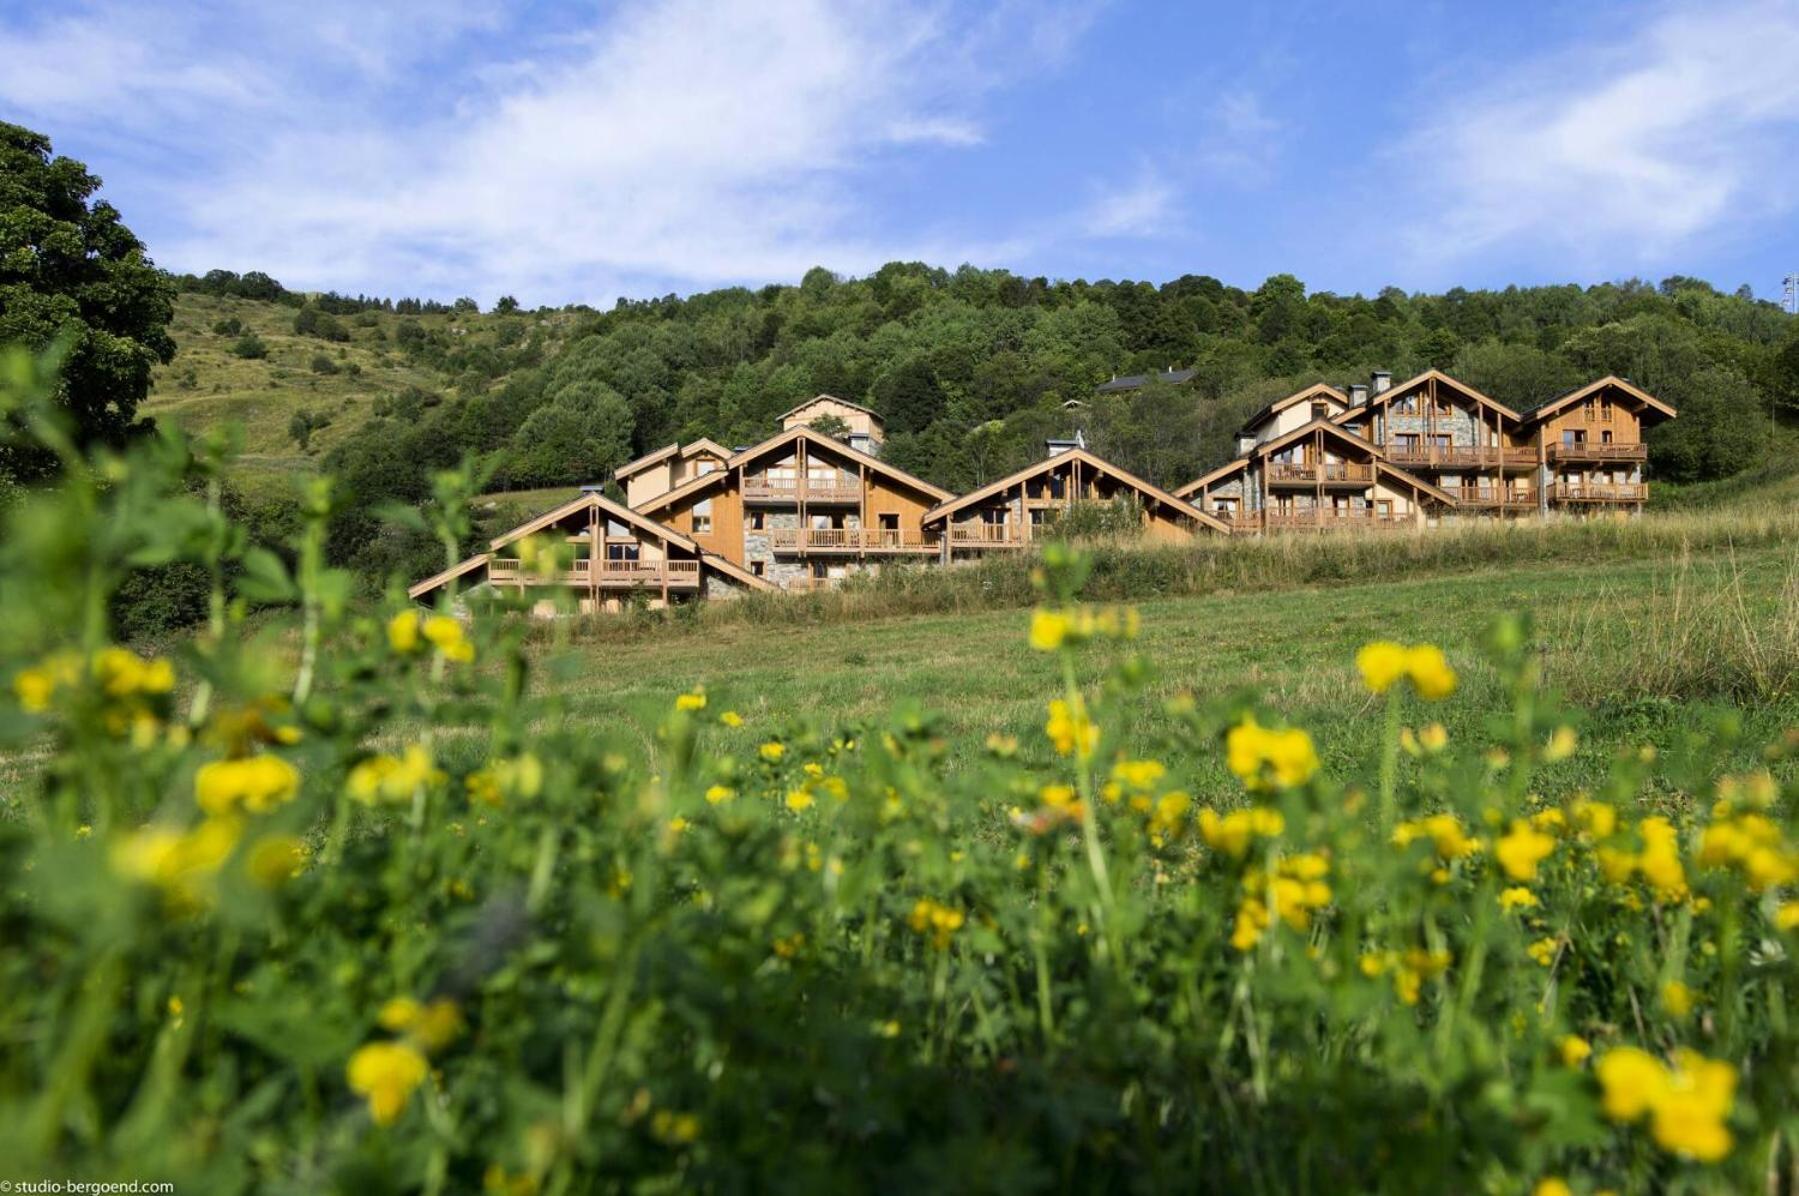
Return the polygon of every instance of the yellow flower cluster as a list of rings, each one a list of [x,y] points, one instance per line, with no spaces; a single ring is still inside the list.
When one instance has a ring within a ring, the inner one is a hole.
[[[195,778],[196,802],[207,815],[218,817],[232,815],[242,811],[259,814],[267,812],[291,800],[297,792],[300,778],[297,769],[284,758],[267,754],[211,762],[198,769]]]
[[[352,1055],[345,1072],[350,1089],[366,1099],[372,1120],[379,1126],[391,1125],[403,1113],[412,1093],[428,1075],[428,1061],[415,1047],[403,1042],[377,1042],[363,1045]]]
[[[1603,1091],[1602,1106],[1607,1116],[1620,1123],[1633,1123],[1648,1115],[1651,1135],[1661,1150],[1704,1163],[1719,1161],[1729,1153],[1734,1142],[1726,1124],[1733,1107],[1738,1072],[1729,1062],[1710,1059],[1687,1048],[1677,1052],[1672,1069],[1654,1056],[1636,1047],[1621,1047],[1608,1051],[1598,1062],[1594,1070]]]
[[[381,802],[396,803],[410,801],[421,787],[430,787],[444,783],[446,775],[435,767],[428,749],[422,744],[407,745],[399,757],[379,753],[362,761],[351,769],[346,782],[346,790],[351,798],[365,805],[373,805]]]
[[[1441,723],[1432,723],[1415,732],[1410,726],[1401,729],[1400,746],[1411,756],[1420,757],[1439,753],[1448,746],[1448,733]]]
[[[1243,721],[1229,730],[1226,736],[1226,764],[1251,792],[1287,789],[1303,785],[1317,772],[1320,762],[1311,737],[1302,729],[1270,729],[1261,727],[1252,716],[1246,716]]]
[[[461,622],[450,616],[440,614],[425,616],[416,611],[404,611],[392,617],[387,626],[388,643],[397,655],[411,655],[421,650],[424,643],[429,643],[446,660],[457,663],[471,663],[475,657],[474,645],[468,638]]]
[[[1084,606],[1070,609],[1037,608],[1033,614],[1028,638],[1031,648],[1040,651],[1055,651],[1065,646],[1074,646],[1098,636],[1117,639],[1134,639],[1140,632],[1140,616],[1135,608],[1106,608],[1096,612]]]
[[[1363,974],[1371,978],[1390,974],[1395,994],[1403,1004],[1416,1005],[1420,1000],[1423,984],[1443,974],[1451,964],[1452,958],[1448,951],[1440,949],[1435,950],[1413,947],[1402,952],[1391,950],[1364,954],[1358,963]]]
[[[80,686],[85,672],[92,679],[106,703],[101,717],[109,734],[116,736],[130,735],[137,746],[149,747],[162,727],[152,704],[166,697],[174,689],[175,675],[171,663],[165,658],[146,659],[122,647],[112,646],[95,653],[84,671],[82,654],[67,650],[51,653],[37,664],[20,670],[13,678],[13,691],[22,709],[31,714],[49,711],[58,692]]]
[[[1402,680],[1409,680],[1418,695],[1427,700],[1439,700],[1452,695],[1458,679],[1439,647],[1422,644],[1409,647],[1389,641],[1376,641],[1363,646],[1357,653],[1356,664],[1365,686],[1376,695],[1385,693]]]
[[[509,800],[530,800],[541,792],[543,781],[543,766],[534,754],[527,752],[516,757],[496,759],[466,777],[465,786],[471,801],[499,809]]]
[[[427,1003],[408,996],[392,998],[382,1006],[377,1019],[381,1026],[392,1033],[404,1035],[428,1052],[440,1051],[462,1034],[465,1025],[460,1007],[453,999],[437,998]]]
[[[1539,864],[1552,853],[1556,844],[1555,838],[1539,830],[1529,822],[1520,819],[1513,821],[1508,832],[1495,843],[1494,856],[1509,879],[1528,883],[1537,880]]]
[[[112,845],[110,860],[113,869],[122,876],[159,887],[170,906],[188,911],[202,905],[209,899],[211,882],[235,849],[242,830],[234,818],[208,818],[186,831],[164,826],[150,826],[139,829]]]
[[[1628,885],[1634,876],[1640,875],[1658,901],[1668,904],[1684,901],[1690,894],[1680,851],[1678,830],[1665,818],[1658,815],[1641,819],[1636,828],[1642,850],[1633,852],[1608,845],[1598,847],[1596,857],[1601,873],[1610,884],[1621,886]]]
[[[1392,838],[1394,845],[1404,848],[1415,842],[1428,842],[1432,848],[1432,859],[1429,866],[1434,879],[1441,883],[1448,880],[1447,866],[1476,854],[1484,849],[1484,841],[1469,835],[1458,817],[1450,813],[1439,813],[1418,819],[1403,821],[1395,828]]]
[[[675,703],[675,709],[679,712],[697,712],[705,709],[707,702],[707,698],[703,688],[698,688],[677,696]]]
[[[1271,872],[1258,868],[1249,869],[1242,880],[1244,895],[1239,905],[1231,937],[1232,947],[1246,953],[1258,944],[1275,918],[1279,918],[1295,931],[1303,933],[1310,928],[1312,912],[1329,904],[1333,893],[1325,880],[1329,872],[1329,860],[1319,853],[1300,853],[1277,860]]]
[[[1234,859],[1243,859],[1256,838],[1271,839],[1281,835],[1285,828],[1284,818],[1278,811],[1257,807],[1237,810],[1221,817],[1210,806],[1199,810],[1197,819],[1201,837],[1208,847]]]
[[[1090,757],[1098,747],[1100,730],[1091,720],[1082,701],[1056,699],[1049,703],[1045,732],[1058,754],[1066,756],[1073,755],[1083,759]]]
[[[1702,867],[1737,871],[1750,891],[1757,893],[1794,884],[1799,878],[1799,851],[1787,839],[1781,827],[1765,815],[1754,811],[1737,812],[1727,800],[1722,800],[1714,807],[1712,823],[1702,831],[1698,851],[1698,862]]]
[[[939,950],[947,949],[954,935],[965,924],[965,916],[962,911],[927,898],[919,898],[908,917],[908,925],[914,932],[927,939],[933,947]]]

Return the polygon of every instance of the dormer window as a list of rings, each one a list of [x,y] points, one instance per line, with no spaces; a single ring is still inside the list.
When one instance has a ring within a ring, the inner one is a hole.
[[[1329,418],[1330,412],[1328,404],[1321,402],[1314,402],[1311,406],[1311,415],[1313,420],[1325,420]]]

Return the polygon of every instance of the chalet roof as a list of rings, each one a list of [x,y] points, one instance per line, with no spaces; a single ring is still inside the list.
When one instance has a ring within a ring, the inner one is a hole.
[[[616,480],[622,481],[677,454],[685,460],[702,452],[709,452],[721,458],[728,458],[731,454],[730,450],[710,439],[703,437],[684,446],[677,441],[616,468],[613,475]]]
[[[1403,483],[1431,496],[1449,506],[1458,506],[1458,501],[1453,495],[1407,471],[1384,460],[1376,459],[1375,464],[1377,472],[1398,479]]]
[[[1609,387],[1621,391],[1626,395],[1668,418],[1677,417],[1677,409],[1636,386],[1628,380],[1616,375],[1608,375],[1568,394],[1545,402],[1525,412],[1523,418],[1529,421],[1540,420],[1572,404],[1585,400],[1601,390]]]
[[[1447,385],[1480,405],[1485,406],[1513,420],[1523,420],[1520,413],[1447,374],[1433,368],[1377,394],[1370,395],[1366,403],[1353,407],[1335,418],[1340,421],[1347,421],[1356,413],[1388,403],[1430,381],[1434,381]]]
[[[647,534],[699,554],[701,550],[698,545],[680,533],[598,493],[586,492],[579,497],[540,515],[504,533],[490,542],[490,549],[495,550],[539,531],[548,526],[583,510],[591,508]]]
[[[669,505],[720,484],[729,477],[730,471],[764,454],[801,439],[824,448],[829,452],[843,455],[875,472],[896,480],[930,497],[943,501],[953,497],[952,493],[852,447],[803,425],[788,430],[760,443],[738,451],[726,460],[726,468],[703,475],[644,502],[638,509],[643,512],[665,509]]]
[[[478,566],[485,565],[489,557],[488,553],[480,553],[412,585],[407,592],[409,598],[415,599],[467,574]]]
[[[783,421],[800,412],[821,402],[832,402],[864,413],[872,417],[877,424],[884,427],[884,421],[880,414],[869,407],[825,393],[821,393],[799,404],[780,415],[778,419]]]
[[[1172,492],[1178,497],[1187,499],[1198,490],[1231,473],[1244,469],[1249,463],[1249,457],[1242,457],[1220,466],[1183,485]]]
[[[1323,431],[1335,437],[1349,442],[1355,446],[1378,457],[1382,455],[1378,446],[1329,419],[1313,419],[1300,427],[1279,437],[1256,446],[1251,456],[1264,456],[1277,450],[1314,431]]]
[[[1269,417],[1299,403],[1316,399],[1323,399],[1346,408],[1350,405],[1348,398],[1342,391],[1325,383],[1317,383],[1271,402],[1250,416],[1244,423],[1241,430],[1244,434]]]
[[[922,514],[921,523],[935,522],[1021,482],[1069,461],[1079,461],[1113,477],[1194,520],[1217,531],[1228,532],[1228,527],[1212,516],[1173,494],[1122,468],[1100,458],[1085,448],[1073,448],[1040,460],[1027,467],[965,495],[939,504]]]
[[[1171,369],[1150,375],[1135,375],[1115,376],[1095,387],[1095,392],[1100,394],[1115,393],[1139,389],[1153,380],[1173,385],[1189,382],[1198,372],[1194,369]]]

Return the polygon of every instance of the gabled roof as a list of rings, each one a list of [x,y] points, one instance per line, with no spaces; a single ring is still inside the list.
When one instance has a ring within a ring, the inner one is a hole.
[[[1433,380],[1447,385],[1475,402],[1514,420],[1522,420],[1520,413],[1466,384],[1439,370],[1433,368],[1377,394],[1370,395],[1367,401],[1334,418],[1344,422],[1355,414],[1386,404],[1419,386]]]
[[[1269,417],[1299,403],[1316,399],[1324,399],[1345,408],[1349,406],[1348,397],[1336,388],[1324,383],[1317,383],[1271,402],[1250,416],[1242,426],[1241,432],[1245,433]]]
[[[1150,375],[1137,375],[1115,376],[1095,387],[1095,393],[1114,393],[1138,389],[1146,385],[1152,380],[1174,385],[1182,384],[1191,380],[1198,372],[1194,369],[1169,370]]]
[[[926,495],[942,501],[953,497],[952,493],[851,447],[843,442],[802,425],[788,430],[758,444],[739,451],[727,459],[724,469],[703,475],[642,503],[638,509],[643,512],[659,510],[725,481],[732,470],[764,454],[801,439],[848,458],[875,472],[896,480]]]
[[[1252,451],[1251,456],[1264,456],[1277,450],[1314,431],[1324,431],[1378,457],[1382,451],[1373,443],[1339,425],[1330,419],[1314,419],[1282,436],[1258,445]]]
[[[883,417],[877,412],[866,406],[825,393],[821,393],[795,406],[777,417],[779,421],[783,421],[811,406],[827,401],[867,414],[884,427]]]
[[[1378,474],[1384,473],[1437,499],[1445,504],[1453,507],[1458,505],[1458,501],[1453,495],[1405,470],[1384,460],[1377,459],[1374,463]]]
[[[724,459],[730,456],[730,450],[710,439],[703,437],[684,446],[677,441],[616,468],[613,475],[616,480],[622,481],[675,455],[686,459],[705,451]]]
[[[1185,499],[1215,481],[1233,472],[1240,471],[1249,465],[1249,458],[1243,457],[1220,466],[1173,491],[1176,496]]]
[[[1627,380],[1615,375],[1608,375],[1569,394],[1546,402],[1525,413],[1525,418],[1530,421],[1540,420],[1567,406],[1584,400],[1601,390],[1611,386],[1669,419],[1677,416],[1677,409],[1644,391]]]
[[[415,599],[450,582],[463,576],[479,566],[486,565],[490,554],[480,553],[410,586],[407,591],[408,597]]]
[[[586,492],[579,497],[540,515],[490,541],[490,549],[495,550],[539,531],[548,526],[590,507],[663,541],[677,545],[697,554],[701,551],[698,545],[683,535],[650,518],[594,492]]]
[[[1069,461],[1079,461],[1113,477],[1198,522],[1215,530],[1228,533],[1228,527],[1214,517],[1173,494],[1097,456],[1083,448],[1073,448],[1042,459],[1025,468],[965,495],[939,504],[924,513],[920,522],[930,523],[943,519],[994,494]]]

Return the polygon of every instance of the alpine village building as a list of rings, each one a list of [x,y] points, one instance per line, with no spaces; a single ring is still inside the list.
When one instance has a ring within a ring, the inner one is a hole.
[[[1470,518],[1642,510],[1648,495],[1646,430],[1677,412],[1626,380],[1612,375],[1528,410],[1516,410],[1435,369],[1396,385],[1380,370],[1366,384],[1310,386],[1261,408],[1240,429],[1235,459],[1170,492],[1091,453],[1081,438],[1049,441],[1044,459],[960,497],[879,459],[884,426],[876,411],[824,394],[783,413],[780,432],[759,444],[733,450],[707,439],[657,449],[613,472],[625,503],[606,498],[599,485],[492,540],[486,550],[409,588],[415,601],[483,586],[537,596],[535,612],[615,610],[631,600],[653,606],[733,596],[749,590],[829,589],[848,576],[905,561],[940,564],[1042,544],[1078,504],[1110,504],[1154,543],[1181,543],[1199,535],[1417,527]]]

